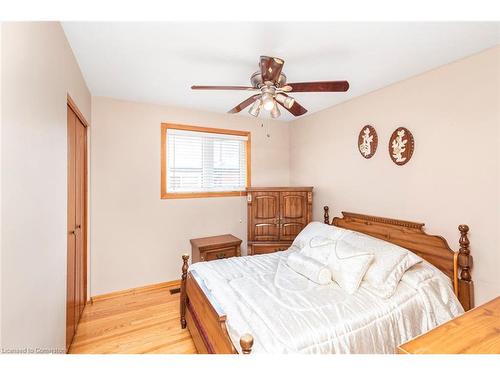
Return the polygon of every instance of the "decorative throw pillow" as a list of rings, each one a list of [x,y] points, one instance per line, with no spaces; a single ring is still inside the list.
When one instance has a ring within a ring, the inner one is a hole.
[[[305,243],[300,251],[300,253],[317,261],[324,265],[327,265],[331,256],[332,256],[334,249],[333,244],[334,246],[335,241],[326,237],[322,236],[314,236]]]
[[[356,247],[370,252],[374,254],[374,258],[370,267],[364,276],[364,280],[368,283],[367,288],[375,294],[383,298],[389,298],[394,294],[398,284],[405,272],[414,265],[421,262],[422,259],[410,251],[394,244],[379,239],[357,232],[353,232],[343,237],[343,241]]]
[[[292,244],[302,249],[305,246],[310,243],[310,240],[314,237],[318,237],[318,236],[330,239],[331,240],[338,240],[346,234],[352,231],[319,222],[311,222],[298,234]]]
[[[333,255],[330,257],[329,266],[332,273],[332,277],[339,285],[345,291],[350,294],[356,292],[374,257],[373,254],[358,248],[342,240],[335,242],[333,246]]]
[[[328,284],[332,282],[332,276],[329,267],[310,257],[304,255],[299,252],[296,252],[289,255],[287,259],[287,264],[291,269],[300,274],[304,276],[310,280],[318,284],[324,285]]]

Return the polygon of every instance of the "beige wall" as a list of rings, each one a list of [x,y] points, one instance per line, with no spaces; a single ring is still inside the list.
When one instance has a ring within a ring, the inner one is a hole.
[[[2,291],[2,348],[65,348],[66,301],[67,167],[67,146],[66,129],[67,125],[66,96],[68,92],[87,118],[91,116],[91,97],[64,33],[59,23],[47,22],[31,23],[4,23],[2,31],[1,89],[2,107],[1,163],[2,195],[1,281]]]
[[[2,346],[2,292],[2,231],[2,175],[0,171],[0,349]],[[2,36],[3,22],[0,22],[0,167],[2,164],[2,89],[1,91],[2,83],[2,73],[1,75],[2,67]]]
[[[500,221],[499,216],[500,132],[500,46],[363,96],[293,122],[290,128],[291,184],[315,185],[315,218],[321,219],[322,205],[329,204],[335,215],[341,210],[351,211],[426,222],[427,233],[443,234],[453,248],[457,249],[458,234],[457,226],[462,223],[470,224],[471,248],[475,263],[473,275],[475,282],[476,302],[481,303],[500,294]],[[388,141],[393,130],[400,125],[409,128],[415,137],[416,147],[412,160],[405,166],[396,166],[390,159],[388,153]],[[379,147],[375,156],[369,160],[362,158],[357,149],[358,133],[364,124],[373,124],[378,133]]]
[[[246,240],[246,201],[244,197],[231,197],[160,200],[160,123],[167,122],[252,131],[252,185],[287,185],[289,181],[289,125],[282,122],[264,121],[265,127],[261,127],[262,119],[213,113],[94,97],[92,102],[91,189],[91,294],[95,295],[180,278],[181,254],[190,251],[189,238],[229,233]],[[270,128],[270,138],[266,137],[266,125]]]

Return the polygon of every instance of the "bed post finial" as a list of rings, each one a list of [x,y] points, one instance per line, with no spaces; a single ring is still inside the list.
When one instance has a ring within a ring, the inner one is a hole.
[[[460,246],[459,253],[459,264],[461,267],[460,279],[467,281],[471,281],[470,269],[472,265],[471,262],[470,251],[469,247],[470,243],[468,236],[469,227],[466,225],[459,225],[458,228],[461,234],[459,242]]]
[[[326,224],[330,224],[329,215],[329,206],[324,206],[324,223]]]
[[[473,259],[470,254],[470,250],[469,248],[470,242],[468,238],[469,226],[460,224],[458,228],[461,234],[459,242],[460,245],[457,262],[460,269],[460,277],[458,280],[458,298],[462,305],[465,311],[467,311],[474,307],[473,281],[470,273],[473,263]]]
[[[188,269],[188,265],[189,255],[185,254],[181,256],[183,261],[182,269],[181,284],[180,307],[180,316],[181,328],[186,328],[186,321],[185,317],[186,313],[186,282]]]
[[[243,354],[250,354],[252,349],[253,343],[254,341],[253,336],[247,333],[247,334],[242,335],[240,339],[240,344],[242,351]]]

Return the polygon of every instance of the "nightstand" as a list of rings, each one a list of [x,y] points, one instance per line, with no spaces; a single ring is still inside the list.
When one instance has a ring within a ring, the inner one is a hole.
[[[497,298],[483,305],[477,307],[456,318],[451,320],[408,342],[398,347],[398,354],[500,354],[500,297]]]
[[[207,261],[228,258],[242,255],[240,249],[242,240],[230,234],[223,235],[193,239],[190,240],[192,248],[192,264],[201,261]]]

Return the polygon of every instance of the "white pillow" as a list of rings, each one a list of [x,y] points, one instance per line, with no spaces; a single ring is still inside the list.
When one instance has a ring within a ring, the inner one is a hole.
[[[316,260],[310,257],[304,255],[299,252],[294,252],[288,256],[287,260],[287,264],[291,269],[300,274],[304,276],[310,280],[318,284],[325,285],[331,283],[332,279],[331,271],[327,266]]]
[[[314,259],[324,265],[328,265],[331,256],[335,248],[331,246],[335,241],[326,237],[322,236],[314,236],[305,243],[301,248],[300,253],[306,256]]]
[[[319,222],[310,222],[296,237],[292,244],[302,249],[305,245],[309,244],[310,240],[314,237],[322,237],[327,238],[333,240],[338,240],[346,234],[352,232],[352,231]]]
[[[332,244],[333,250],[329,263],[329,267],[332,273],[332,277],[339,285],[345,291],[350,294],[356,292],[374,257],[374,254],[361,250],[342,240],[336,241]]]
[[[359,249],[373,253],[374,257],[373,261],[363,279],[369,284],[367,288],[375,294],[383,298],[388,298],[393,295],[401,278],[407,270],[416,264],[421,262],[422,259],[408,250],[394,244],[357,232],[352,232],[343,237],[343,241]]]

